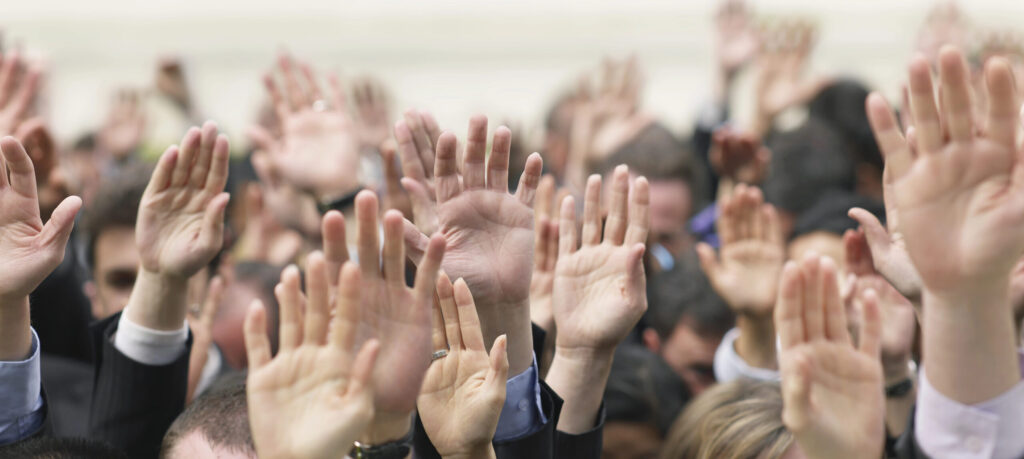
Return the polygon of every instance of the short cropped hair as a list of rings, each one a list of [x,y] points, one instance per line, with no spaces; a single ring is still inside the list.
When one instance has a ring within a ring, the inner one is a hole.
[[[163,440],[161,450],[161,457],[168,457],[180,441],[193,432],[198,432],[211,444],[238,453],[255,457],[256,453],[249,423],[246,395],[246,386],[242,384],[235,384],[230,386],[210,391],[193,401],[170,427]]]
[[[12,444],[0,447],[0,459],[16,458],[21,459],[127,459],[128,457],[125,453],[105,443],[93,440],[81,438],[62,438],[39,436]]]
[[[853,191],[856,181],[856,176],[853,156],[839,131],[826,121],[811,117],[803,125],[791,131],[771,133],[766,139],[766,145],[772,150],[771,171],[763,186],[766,199],[778,208],[798,215],[812,206],[818,197],[828,191],[837,189]]]
[[[604,397],[608,422],[627,422],[648,424],[656,428],[664,436],[675,419],[692,396],[687,386],[668,364],[659,356],[646,348],[635,344],[623,344],[616,349],[614,358]]]
[[[673,269],[655,274],[649,278],[648,288],[649,307],[645,317],[645,325],[657,332],[662,340],[668,339],[672,334],[677,324],[685,318],[692,320],[697,332],[702,335],[720,337],[733,327],[735,320],[734,314],[722,298],[715,292],[708,279],[701,269],[695,253],[691,250],[680,257]]]
[[[813,205],[797,217],[791,238],[795,239],[800,236],[820,231],[824,231],[841,236],[849,229],[857,229],[860,224],[848,216],[849,208],[860,207],[872,213],[881,221],[885,222],[885,214],[883,204],[871,198],[856,194],[852,192],[840,190],[833,190],[826,193],[818,198]]]
[[[91,270],[95,265],[95,245],[100,234],[107,229],[119,227],[135,228],[140,202],[147,186],[152,172],[152,167],[139,163],[128,166],[105,178],[92,201],[84,210],[81,223],[81,227],[87,239],[85,261]]]

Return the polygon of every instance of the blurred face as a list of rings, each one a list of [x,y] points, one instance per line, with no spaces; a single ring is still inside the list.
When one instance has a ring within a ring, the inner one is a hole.
[[[842,270],[845,265],[845,250],[841,236],[825,231],[818,231],[803,235],[794,239],[789,243],[788,250],[788,255],[790,260],[802,260],[809,252],[814,252],[822,256],[828,256],[835,262],[837,267]]]
[[[721,341],[721,337],[712,337],[702,336],[692,327],[690,319],[683,319],[676,327],[672,334],[662,345],[660,354],[664,359],[679,375],[688,386],[694,397],[715,383],[714,377],[713,366],[715,352]]]
[[[661,244],[674,255],[678,256],[690,247],[692,242],[686,229],[687,221],[692,212],[692,197],[686,182],[679,180],[656,180],[650,182],[650,208],[651,218],[650,243]]]
[[[657,457],[663,441],[659,432],[654,426],[646,423],[608,421],[605,426],[603,433],[602,459],[653,459]]]
[[[107,317],[121,310],[126,306],[137,275],[139,263],[139,254],[135,244],[134,227],[112,227],[102,231],[96,241],[93,255],[94,259],[93,279],[95,288],[90,296],[94,318],[101,319]]]
[[[258,287],[246,282],[234,282],[227,286],[222,297],[222,302],[215,318],[212,331],[213,340],[221,350],[226,362],[233,368],[240,369],[248,367],[243,332],[244,317],[253,300],[259,299],[266,304],[274,299],[261,298]]]

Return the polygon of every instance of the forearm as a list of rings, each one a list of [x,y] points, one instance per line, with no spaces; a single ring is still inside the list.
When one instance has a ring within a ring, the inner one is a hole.
[[[533,363],[533,339],[529,305],[528,301],[500,304],[478,304],[477,308],[485,344],[489,347],[501,334],[506,334],[508,342],[507,350],[509,365],[509,377],[514,376],[526,371]]]
[[[31,351],[32,335],[30,328],[30,319],[29,300],[27,296],[17,300],[5,301],[0,301],[0,361],[21,361],[28,357]]]
[[[553,391],[562,398],[564,402],[557,427],[559,431],[571,434],[581,434],[593,429],[600,408],[610,372],[613,358],[613,350],[608,351],[579,348],[563,348],[556,345],[554,357],[546,381]]]
[[[773,369],[778,369],[776,350],[776,337],[774,325],[771,316],[761,317],[741,313],[737,318],[737,328],[741,331],[735,342],[735,349],[738,355],[749,365],[756,368]]]
[[[141,268],[124,313],[136,324],[147,328],[164,331],[178,330],[183,326],[186,315],[186,296],[188,279],[151,272]]]
[[[379,412],[378,411],[364,433],[360,437],[360,442],[369,445],[378,445],[400,440],[406,436],[412,427],[412,413]]]
[[[926,290],[924,294],[925,313],[923,327],[924,335],[923,342],[924,370],[933,387],[948,398],[960,403],[970,405],[991,399],[1007,391],[1020,381],[1021,376],[1016,348],[1015,334],[1007,292],[1005,285],[980,295],[953,297],[935,295]]]

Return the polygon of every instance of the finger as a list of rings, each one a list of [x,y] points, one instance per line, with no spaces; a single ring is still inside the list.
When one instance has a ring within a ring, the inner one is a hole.
[[[454,296],[450,280],[445,273],[441,272],[437,278],[436,292],[432,317],[432,342],[434,350],[450,349],[449,340],[448,325],[449,315],[444,312],[447,307],[455,309],[454,302]]]
[[[811,415],[810,366],[803,354],[798,353],[791,358],[790,362],[783,367],[782,383],[783,405],[783,421],[785,425],[793,430],[797,430],[798,426],[806,426]]]
[[[460,278],[454,284],[454,293],[455,301],[458,307],[458,319],[461,331],[463,344],[466,349],[483,351],[486,350],[482,335],[481,324],[476,311],[476,307],[470,290],[464,279]]]
[[[463,167],[463,175],[464,185],[467,190],[482,188],[485,186],[485,168],[486,150],[487,118],[481,115],[477,115],[470,118]]]
[[[735,190],[733,195],[725,197],[717,206],[718,216],[716,223],[717,230],[722,246],[726,246],[738,240],[736,224],[736,218],[734,217],[737,200]]]
[[[423,224],[429,223],[421,220],[429,220],[433,217],[434,198],[421,183],[407,177],[403,177],[400,181],[402,187],[409,197],[413,213],[413,219]]]
[[[554,201],[555,191],[555,179],[553,175],[549,174],[544,174],[539,181],[537,188],[534,208],[535,216],[535,222],[539,222],[542,217],[550,219],[554,217],[555,205]]]
[[[600,175],[594,174],[589,177],[586,185],[585,192],[583,223],[582,234],[582,244],[585,246],[599,244],[601,235],[601,208],[600,204],[601,186],[601,179]]]
[[[144,194],[149,195],[163,191],[171,185],[172,172],[176,169],[176,164],[179,154],[179,150],[177,146],[169,146],[159,159]]]
[[[330,91],[330,97],[335,109],[341,111],[347,110],[347,106],[346,95],[339,78],[336,73],[331,72],[328,76],[328,84]]]
[[[434,173],[435,179],[436,199],[439,204],[451,199],[458,195],[463,188],[458,176],[456,148],[456,139],[454,135],[446,131],[439,137],[436,149],[436,157]]]
[[[449,349],[453,351],[462,349],[464,348],[462,332],[459,314],[461,310],[458,308],[455,297],[454,288],[450,280],[446,274],[442,273],[438,275],[437,288],[437,296],[440,306],[443,319],[443,331],[447,345],[443,347],[438,347],[434,350]]]
[[[277,83],[273,75],[269,73],[264,75],[263,81],[266,89],[271,100],[271,103],[277,116],[279,123],[283,123],[292,111],[289,103],[285,100]]]
[[[949,46],[945,46],[941,51],[939,57],[940,89],[940,96],[943,102],[941,109],[942,118],[948,131],[951,140],[957,142],[967,142],[972,140],[974,136],[973,112],[970,97],[969,76],[966,62],[960,52]]]
[[[357,242],[358,261],[361,268],[363,277],[367,280],[380,278],[380,248],[377,217],[379,209],[377,196],[373,191],[365,190],[359,193],[356,198]]]
[[[804,279],[804,293],[803,312],[805,333],[808,341],[820,340],[825,337],[823,286],[823,279],[820,268],[821,258],[815,253],[809,253],[801,263]]]
[[[394,210],[388,210],[384,216],[384,239],[383,258],[384,274],[386,282],[393,288],[405,288],[405,261],[403,231],[403,218],[401,212]]]
[[[495,191],[508,192],[508,182],[509,164],[511,144],[511,131],[506,126],[499,126],[496,130],[493,136],[491,152],[490,156],[487,162],[487,187]]]
[[[331,322],[329,339],[333,347],[347,351],[352,348],[356,338],[356,332],[360,318],[362,279],[360,268],[354,263],[349,261],[343,264],[338,282],[338,289],[335,301],[333,317]]]
[[[407,255],[415,265],[419,266],[431,240],[424,234],[410,221],[406,219],[403,223],[403,237],[405,242]]]
[[[862,321],[859,336],[859,351],[873,358],[878,358],[880,354],[882,328],[879,301],[876,290],[868,288],[865,292],[862,298]]]
[[[410,136],[419,158],[425,170],[428,171],[433,169],[434,155],[434,142],[438,139],[429,135],[422,117],[418,111],[411,109],[405,113],[404,118],[410,131]]]
[[[202,246],[214,252],[219,251],[223,244],[224,235],[225,215],[226,208],[230,198],[229,194],[225,192],[219,194],[210,200],[204,212],[202,229],[199,236],[199,241]]]
[[[516,194],[517,199],[524,204],[533,207],[537,188],[541,175],[543,166],[543,162],[539,153],[534,152],[527,158],[523,172],[521,176]]]
[[[201,131],[197,127],[192,127],[187,132],[183,138],[179,151],[179,157],[172,175],[172,186],[178,187],[185,186],[189,178],[190,172],[196,157],[200,144]]]
[[[230,153],[227,137],[222,134],[216,138],[213,150],[213,155],[210,168],[204,186],[207,193],[212,194],[222,192],[226,188],[229,171]]]
[[[432,298],[434,288],[446,247],[446,242],[445,237],[439,234],[435,234],[430,238],[427,249],[417,269],[414,285],[414,289],[416,296],[422,300],[426,301]]]
[[[506,388],[508,378],[509,366],[507,352],[507,335],[503,334],[496,338],[492,346],[489,354],[490,362],[490,368],[485,379],[489,386],[491,391],[502,393],[504,395]]]
[[[573,196],[566,196],[562,201],[561,206],[559,226],[559,257],[564,257],[570,255],[576,251],[578,242],[577,239],[576,212],[574,200]]]
[[[874,259],[882,259],[888,250],[891,243],[890,237],[886,229],[877,218],[869,212],[860,208],[852,208],[848,211],[848,215],[858,223],[864,230],[866,239],[873,258]]]
[[[713,248],[706,243],[701,242],[696,245],[696,250],[702,269],[712,283],[712,284],[716,283],[719,265],[717,257]]]
[[[834,261],[828,257],[823,257],[820,266],[820,272],[822,280],[822,289],[826,337],[830,341],[846,344],[851,343],[848,329],[845,310],[841,301],[838,283],[837,269]]]
[[[635,243],[630,249],[627,255],[626,263],[627,283],[630,287],[629,294],[638,296],[645,295],[645,271],[643,265],[643,256],[647,246],[643,243]],[[644,308],[646,311],[646,302],[644,302]]]
[[[764,204],[762,207],[762,217],[764,222],[765,232],[765,240],[777,246],[784,246],[784,238],[782,232],[780,220],[775,207],[770,204]]]
[[[305,83],[310,95],[310,99],[314,101],[323,99],[323,95],[316,77],[310,65],[302,61],[299,65]]]
[[[344,217],[338,210],[331,210],[324,215],[321,225],[321,231],[323,242],[323,251],[326,264],[328,280],[331,286],[336,286],[339,279],[341,267],[349,258],[347,246],[345,223]]]
[[[639,243],[646,243],[650,225],[650,208],[649,185],[647,178],[641,176],[635,180],[631,194],[631,199],[629,211],[629,224],[626,233],[624,242],[628,245]]]
[[[402,171],[405,176],[414,180],[423,181],[427,176],[427,172],[424,166],[423,160],[415,143],[409,126],[405,120],[398,120],[394,127],[394,133],[401,159]]]
[[[756,240],[764,240],[765,236],[765,224],[761,210],[761,206],[763,203],[763,196],[759,188],[751,187],[749,194],[749,218],[751,230],[751,237]]]
[[[28,70],[20,83],[16,94],[13,95],[8,108],[10,116],[16,120],[20,120],[28,110],[36,96],[38,90],[41,71],[37,68],[33,67]]]
[[[534,272],[543,271],[547,263],[546,257],[548,253],[549,232],[551,228],[547,217],[541,217],[541,219],[535,223],[534,232],[535,236],[534,247]]]
[[[16,76],[16,72],[21,65],[21,60],[18,50],[13,50],[2,57],[2,64],[0,64],[0,106],[4,106],[12,96],[14,90],[14,86],[17,80]]]
[[[1011,149],[1016,149],[1016,136],[1019,123],[1019,109],[1016,105],[1017,97],[1012,69],[1003,57],[990,58],[985,67],[985,78],[987,86],[989,104],[988,117],[986,124],[987,136]]]
[[[315,251],[307,257],[306,282],[305,288],[307,299],[305,312],[304,343],[322,345],[326,344],[329,319],[328,293],[327,289],[328,281],[326,263],[323,252]]]
[[[353,370],[349,384],[346,390],[347,394],[359,394],[369,388],[380,349],[380,342],[376,339],[370,339],[363,344],[352,365]]]
[[[282,54],[279,58],[279,66],[285,82],[286,92],[286,96],[291,107],[296,110],[308,106],[312,102],[300,83],[291,58],[288,54]]]
[[[559,247],[559,227],[557,222],[552,221],[548,223],[547,235],[548,239],[546,244],[547,252],[545,257],[546,263],[543,270],[553,272],[557,263]]]
[[[254,373],[270,362],[271,358],[271,346],[267,333],[266,312],[261,300],[255,299],[251,304],[246,314],[244,324],[244,340],[247,353],[248,367],[250,374]]]
[[[620,165],[615,168],[613,174],[611,188],[611,195],[609,205],[609,210],[604,230],[604,241],[616,245],[621,245],[624,239],[628,220],[629,176],[628,167],[624,165]]]
[[[429,139],[433,145],[436,145],[437,140],[441,133],[441,130],[438,123],[432,114],[427,111],[420,111],[420,116],[426,130]],[[430,171],[434,168],[428,166],[427,170]],[[431,162],[432,164],[432,157]]]
[[[188,182],[193,188],[200,189],[204,188],[207,180],[207,175],[211,168],[211,163],[213,159],[213,155],[214,145],[217,140],[217,125],[212,121],[208,121],[201,127],[200,141],[196,156],[195,164],[191,171]]]
[[[299,273],[298,268],[293,265],[289,265],[282,272],[280,283],[275,287],[274,292],[279,305],[279,319],[280,323],[279,338],[279,349],[283,351],[295,349],[300,345],[302,337],[302,325],[300,321],[300,310]]]
[[[0,149],[3,155],[9,176],[9,183],[13,191],[23,196],[35,199],[37,195],[37,187],[34,169],[32,162],[28,154],[20,142],[12,136],[5,136],[0,142]]]
[[[780,280],[779,292],[774,314],[774,320],[779,338],[781,352],[785,351],[807,340],[803,324],[804,290],[804,275],[800,267],[796,262],[790,261],[785,264]]]
[[[62,260],[65,252],[65,248],[70,237],[74,224],[75,217],[82,206],[82,200],[77,196],[70,196],[66,198],[55,208],[50,217],[38,235],[37,240],[41,246],[47,247]]]
[[[931,71],[927,62],[923,57],[917,56],[911,61],[909,73],[911,108],[918,137],[918,150],[924,154],[935,153],[943,146],[943,131],[935,101],[932,83]]]

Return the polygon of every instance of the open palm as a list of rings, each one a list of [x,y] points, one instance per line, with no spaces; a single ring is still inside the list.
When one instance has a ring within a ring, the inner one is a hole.
[[[601,181],[599,176],[593,176],[588,180],[585,197],[582,247],[577,248],[575,206],[570,196],[562,202],[559,240],[560,252],[556,265],[553,293],[553,304],[556,326],[558,330],[557,345],[562,348],[586,347],[597,348],[612,348],[622,340],[647,308],[646,285],[642,260],[649,224],[648,213],[649,193],[646,178],[636,180],[630,204],[629,175],[624,165],[614,171],[609,217],[604,227],[604,237],[601,241],[600,200]]]

